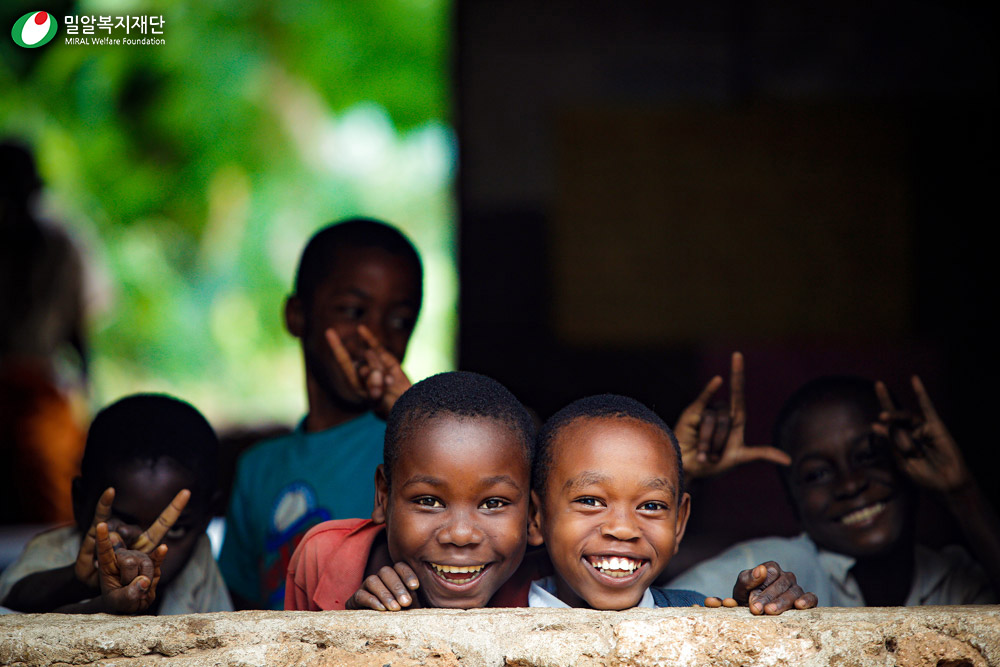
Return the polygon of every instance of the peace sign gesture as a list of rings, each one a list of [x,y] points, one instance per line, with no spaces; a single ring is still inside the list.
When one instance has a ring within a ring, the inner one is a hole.
[[[694,478],[713,475],[754,460],[766,460],[782,465],[789,465],[791,460],[787,453],[770,446],[746,446],[744,439],[746,421],[744,360],[741,353],[735,351],[732,356],[730,383],[730,402],[728,412],[709,407],[711,398],[722,384],[722,376],[716,376],[711,379],[701,393],[681,414],[675,427],[675,434],[679,441],[685,473]]]
[[[136,549],[130,550],[122,548],[121,544],[113,544],[107,524],[101,521],[95,528],[99,579],[102,602],[108,612],[122,614],[133,614],[145,611],[156,599],[156,589],[161,573],[161,565],[169,548],[165,544],[152,549],[149,553]]]
[[[938,414],[919,377],[915,375],[910,379],[921,411],[920,417],[907,411],[897,409],[884,382],[876,382],[876,391],[883,411],[873,429],[878,434],[890,438],[899,466],[907,476],[919,485],[945,493],[959,490],[971,481],[971,476],[958,446]]]
[[[108,529],[115,492],[110,486],[103,492],[98,501],[93,521],[81,544],[74,568],[77,579],[92,587],[97,587],[99,582],[96,553],[97,549],[97,527],[104,523],[112,546],[125,544],[122,537]],[[155,550],[161,541],[180,516],[191,496],[190,490],[182,489],[171,501],[152,525],[136,538],[130,548],[148,554]]]
[[[376,413],[385,420],[396,401],[411,385],[399,362],[364,325],[359,325],[357,330],[366,347],[363,353],[365,361],[356,367],[349,353],[334,328],[326,329],[327,341],[342,372],[356,394],[371,403]]]

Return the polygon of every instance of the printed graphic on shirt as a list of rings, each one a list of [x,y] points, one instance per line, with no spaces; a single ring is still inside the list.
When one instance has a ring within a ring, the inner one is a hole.
[[[327,509],[318,506],[314,489],[307,482],[299,480],[291,483],[280,491],[272,507],[265,549],[265,568],[262,574],[262,584],[271,606],[283,604],[285,577],[292,554],[306,532],[315,525],[333,518]]]

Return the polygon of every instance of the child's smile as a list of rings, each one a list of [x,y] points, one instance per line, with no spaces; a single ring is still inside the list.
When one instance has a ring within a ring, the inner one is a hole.
[[[516,432],[492,418],[440,415],[415,428],[402,447],[387,487],[383,476],[378,477],[375,520],[385,519],[388,548],[393,561],[407,563],[420,581],[418,594],[427,606],[459,608],[485,607],[498,588],[508,579],[520,563],[526,547],[530,469]]]
[[[689,497],[678,492],[677,457],[669,437],[653,425],[631,418],[605,417],[581,417],[563,427],[552,441],[552,460],[544,487],[544,498],[537,499],[531,530],[533,542],[542,538],[555,568],[557,596],[568,605],[603,609],[622,609],[635,606],[676,552],[687,522]]]

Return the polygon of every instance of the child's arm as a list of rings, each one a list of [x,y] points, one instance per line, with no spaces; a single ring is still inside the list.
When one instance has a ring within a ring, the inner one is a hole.
[[[875,431],[884,436],[890,436],[899,467],[916,484],[940,494],[945,505],[956,520],[974,557],[985,570],[996,595],[1000,597],[1000,521],[995,510],[985,497],[967,466],[956,442],[941,419],[918,376],[912,376],[911,383],[919,403],[922,419],[897,409],[884,383],[876,382],[876,388],[883,410],[879,423],[872,426]]]
[[[419,601],[409,594],[408,590],[416,590],[419,586],[419,582],[415,574],[409,566],[404,563],[397,563],[392,567],[386,566],[381,568],[378,573],[367,577],[363,582],[361,587],[346,603],[346,609],[370,609],[380,611],[398,611],[413,604],[414,608],[420,607]]]
[[[751,569],[742,571],[738,576],[733,591],[733,597],[739,605],[748,605],[752,614],[757,615],[763,614],[776,615],[790,609],[805,609],[817,606],[818,600],[815,594],[804,591],[797,583],[793,573],[783,571],[775,561],[769,561]]]
[[[365,363],[357,370],[348,352],[333,327],[326,331],[327,340],[338,364],[356,392],[373,404],[374,411],[383,419],[387,417],[396,401],[411,385],[410,381],[403,371],[398,360],[384,348],[375,336],[363,325],[358,325],[358,332],[368,348],[365,352]]]
[[[766,460],[782,465],[789,465],[791,461],[787,453],[770,446],[747,446],[744,441],[746,414],[744,391],[745,379],[743,355],[735,351],[732,356],[730,383],[730,402],[728,412],[722,413],[710,407],[709,402],[723,382],[722,377],[716,376],[711,379],[702,392],[681,414],[674,429],[681,448],[684,471],[693,478],[715,475],[737,466],[755,460]]]

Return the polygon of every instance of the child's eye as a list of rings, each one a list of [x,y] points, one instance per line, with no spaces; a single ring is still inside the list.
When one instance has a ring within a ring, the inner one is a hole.
[[[600,507],[604,505],[600,499],[593,497],[582,497],[572,501],[575,503],[584,505],[590,507]]]
[[[420,497],[414,500],[414,502],[419,505],[426,507],[439,508],[443,508],[444,506],[439,500],[433,497]]]
[[[188,526],[174,526],[166,533],[166,537],[170,539],[181,539],[187,534],[188,530]]]
[[[348,320],[360,320],[365,312],[362,307],[342,305],[335,308],[337,315]]]
[[[480,509],[498,509],[502,507],[506,506],[510,504],[510,502],[501,498],[489,498],[480,504]]]
[[[824,483],[829,481],[832,476],[832,470],[826,466],[820,466],[801,470],[799,476],[800,482],[805,485],[811,485]]]
[[[644,511],[664,511],[670,509],[666,503],[659,501],[649,501],[640,505],[637,509]]]

